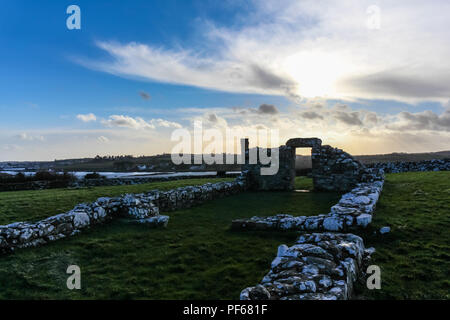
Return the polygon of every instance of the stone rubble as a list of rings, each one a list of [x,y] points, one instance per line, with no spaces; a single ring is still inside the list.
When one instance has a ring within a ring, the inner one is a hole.
[[[34,223],[26,222],[18,222],[6,225],[0,226],[0,253],[12,252],[17,248],[31,247],[41,245],[59,239],[74,235],[93,225],[105,222],[115,217],[124,217],[149,226],[166,227],[170,217],[161,215],[159,213],[193,206],[209,200],[234,194],[246,190],[247,186],[245,173],[231,182],[208,183],[200,186],[188,186],[166,191],[153,190],[149,192],[140,194],[127,194],[121,197],[102,197],[89,204],[84,203],[76,205],[71,211],[59,214]]]
[[[361,237],[351,234],[322,233],[302,234],[293,246],[280,245],[276,258],[272,261],[270,270],[257,286],[245,288],[240,295],[240,300],[346,300],[352,296],[354,284],[363,273],[370,259],[370,255],[374,252],[373,248],[366,249]]]

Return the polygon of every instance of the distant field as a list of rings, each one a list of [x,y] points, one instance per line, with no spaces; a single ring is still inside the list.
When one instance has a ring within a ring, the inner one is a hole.
[[[450,151],[441,151],[443,152],[423,153],[398,153],[375,155],[359,155],[354,157],[365,164],[379,162],[386,162],[405,161],[414,162],[427,160],[440,159],[450,158]]]

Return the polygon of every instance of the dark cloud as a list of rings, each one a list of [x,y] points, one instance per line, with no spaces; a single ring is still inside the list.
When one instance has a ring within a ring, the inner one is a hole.
[[[316,112],[312,111],[307,111],[303,112],[299,115],[303,118],[312,120],[315,119],[324,119],[324,117]]]
[[[367,114],[366,115],[364,119],[365,124],[366,123],[373,124],[377,124],[379,122],[379,118],[376,113],[372,112],[371,112]]]
[[[217,123],[218,121],[218,119],[216,115],[214,114],[209,114],[208,117],[208,121],[209,121],[213,123]]]
[[[351,110],[351,108],[344,104],[336,104],[333,108],[336,110],[342,111],[346,112]]]
[[[144,100],[149,100],[151,98],[150,94],[147,93],[143,91],[140,91],[139,94]]]
[[[343,81],[344,86],[349,85],[354,88],[363,92],[368,92],[383,95],[389,95],[406,97],[411,98],[429,99],[436,98],[448,98],[450,95],[450,78],[446,79],[437,78],[429,79],[419,78],[413,75],[409,75],[399,74],[393,71],[388,71],[375,74],[349,79]]]
[[[261,104],[257,110],[258,113],[261,114],[265,114],[274,115],[279,113],[279,112],[276,106],[268,104]]]
[[[262,67],[258,65],[252,64],[254,65],[250,65],[251,72],[252,74],[251,83],[256,86],[261,88],[268,89],[273,89],[286,88],[295,84],[291,81],[287,80]]]
[[[351,112],[335,111],[334,114],[335,119],[349,125],[361,125],[363,124],[359,117],[359,112]]]
[[[250,73],[251,77],[248,81],[249,85],[260,88],[265,89],[282,90],[291,98],[295,100],[301,99],[301,96],[297,92],[297,84],[294,80],[282,77],[267,69],[257,64],[253,64],[248,67],[250,67]]]
[[[398,129],[403,130],[437,130],[450,131],[450,110],[448,107],[441,115],[437,115],[437,114],[429,110],[418,113],[402,112],[399,114],[399,118],[406,124],[404,124],[397,126],[390,126],[390,128]]]
[[[324,109],[324,108],[323,104],[319,103],[316,103],[312,105],[311,108],[313,109],[320,110]]]

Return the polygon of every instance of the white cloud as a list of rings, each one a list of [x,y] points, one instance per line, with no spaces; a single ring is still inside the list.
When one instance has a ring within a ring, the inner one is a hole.
[[[158,127],[171,128],[181,128],[182,126],[178,123],[169,121],[162,119],[152,119],[147,121],[140,117],[136,117],[134,118],[129,116],[123,115],[112,115],[106,120],[101,120],[102,124],[109,127],[121,127],[135,129],[154,129]]]
[[[393,1],[384,0],[376,1],[381,10],[381,25],[379,30],[367,29],[367,8],[374,2],[363,0],[344,1],[289,0],[285,1],[253,1],[254,6],[240,27],[219,27],[208,21],[205,25],[203,37],[204,47],[173,49],[132,42],[124,44],[105,41],[96,44],[111,55],[112,61],[81,61],[84,65],[114,74],[161,82],[183,84],[224,91],[299,96],[324,96],[330,98],[396,99],[411,102],[426,100],[446,101],[450,94],[450,46],[447,40],[450,27],[450,2],[413,0]]]
[[[88,122],[95,121],[97,120],[96,116],[92,113],[87,113],[89,114],[79,114],[75,117],[78,119],[82,121],[83,122]]]
[[[40,135],[32,135],[25,133],[27,132],[23,132],[17,135],[17,136],[20,140],[33,141],[44,141],[44,137]]]
[[[135,129],[153,129],[154,127],[153,125],[148,123],[143,119],[139,117],[135,118],[123,115],[111,115],[107,120],[103,120],[101,121],[103,125],[110,127],[123,127]]]
[[[151,124],[156,127],[175,128],[180,128],[182,127],[179,123],[166,120],[162,119],[152,119],[148,122]]]

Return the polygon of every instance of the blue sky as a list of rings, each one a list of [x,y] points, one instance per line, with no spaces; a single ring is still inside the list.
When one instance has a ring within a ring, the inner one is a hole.
[[[114,108],[129,106],[151,109],[153,107],[164,108],[208,106],[222,106],[222,101],[227,104],[258,103],[257,97],[236,97],[185,86],[169,86],[158,83],[129,80],[84,68],[72,61],[73,56],[106,56],[95,45],[96,40],[138,41],[157,45],[181,45],[191,37],[195,43],[196,20],[205,17],[220,21],[234,15],[236,8],[224,6],[224,12],[209,4],[210,10],[203,7],[208,1],[195,1],[191,3],[183,1],[135,1],[130,5],[123,1],[77,1],[82,11],[82,30],[68,30],[64,24],[68,15],[64,12],[71,1],[40,1],[39,3],[30,1],[10,1],[2,9],[0,38],[8,44],[0,52],[1,68],[0,83],[1,107],[3,112],[8,112],[8,117],[2,117],[1,125],[14,128],[22,125],[24,129],[61,122],[60,115],[68,115],[94,111],[106,115]],[[152,101],[145,101],[138,95],[139,90],[151,92]],[[37,115],[40,119],[39,123],[35,122]]]
[[[381,0],[376,3],[381,10],[381,27],[368,31],[364,24],[368,17],[367,8],[373,3],[364,1],[325,5],[321,8],[313,1],[162,1],[15,1],[4,1],[0,13],[0,113],[0,160],[50,159],[89,156],[97,154],[152,154],[170,151],[170,131],[180,127],[190,128],[193,119],[220,119],[206,124],[220,129],[257,126],[280,129],[282,137],[319,135],[334,145],[346,148],[355,153],[374,153],[398,151],[416,152],[449,149],[450,114],[448,110],[450,64],[442,58],[448,56],[448,4],[440,1],[404,3],[394,6]],[[66,8],[73,3],[81,8],[81,30],[68,30]],[[273,106],[275,111],[265,115],[257,109],[264,104]],[[236,110],[256,111],[237,117]],[[416,15],[440,10],[432,17]],[[374,146],[367,148],[368,140]]]

